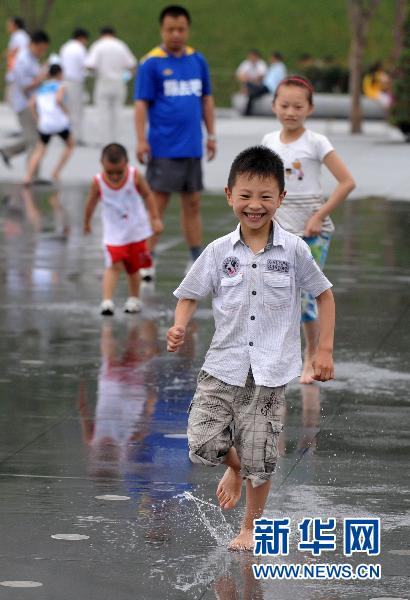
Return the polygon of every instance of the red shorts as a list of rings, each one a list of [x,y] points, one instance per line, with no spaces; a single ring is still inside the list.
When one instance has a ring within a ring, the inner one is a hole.
[[[105,245],[105,261],[106,267],[111,267],[114,263],[122,262],[128,274],[132,274],[143,268],[149,268],[152,264],[152,258],[149,252],[146,240],[135,242],[119,246]]]

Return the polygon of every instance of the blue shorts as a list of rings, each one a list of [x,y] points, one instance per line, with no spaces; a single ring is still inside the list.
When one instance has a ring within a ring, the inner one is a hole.
[[[303,240],[309,245],[313,257],[322,270],[325,264],[331,239],[331,234],[327,233],[321,233],[320,235],[313,237],[303,237]],[[307,292],[302,291],[301,296],[301,322],[308,322],[318,319],[317,304],[314,296]]]

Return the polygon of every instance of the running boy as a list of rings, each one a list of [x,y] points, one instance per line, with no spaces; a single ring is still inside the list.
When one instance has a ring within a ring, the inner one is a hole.
[[[128,164],[127,150],[120,144],[112,143],[103,148],[101,159],[103,171],[95,176],[91,184],[85,209],[84,230],[86,234],[91,233],[91,219],[99,200],[102,207],[103,239],[106,266],[103,279],[103,300],[101,306],[101,315],[110,316],[114,314],[113,297],[122,265],[126,270],[130,295],[124,306],[125,313],[137,313],[143,308],[139,295],[140,280],[139,269],[149,267],[152,263],[146,240],[154,233],[160,233],[163,227],[152,193],[145,180],[136,170]]]
[[[317,263],[323,268],[325,263],[334,227],[330,215],[355,187],[355,183],[350,173],[325,136],[305,128],[305,119],[313,112],[313,87],[307,79],[298,75],[291,75],[282,80],[275,92],[273,103],[273,111],[282,125],[282,129],[265,135],[262,144],[277,152],[284,162],[287,194],[275,217],[277,221],[284,229],[301,237],[307,242]],[[314,297],[306,291],[302,291],[302,321],[306,345],[304,366],[300,382],[308,384],[314,381],[312,361],[319,338],[319,327],[316,303]],[[327,167],[337,181],[337,185],[327,201],[323,200],[320,174],[322,163]]]
[[[46,152],[48,143],[53,135],[57,135],[65,142],[65,147],[61,156],[52,174],[53,180],[58,181],[62,169],[70,157],[74,147],[74,141],[70,131],[70,122],[68,114],[68,110],[64,103],[65,87],[62,81],[63,74],[61,67],[57,64],[52,64],[49,68],[49,77],[39,88],[30,101],[29,106],[37,123],[38,133],[40,138],[29,161],[26,175],[23,182],[25,185],[29,185],[41,162]]]
[[[321,334],[314,361],[314,378],[324,382],[333,378],[333,361],[332,356],[335,312],[331,285],[314,261],[305,242],[281,228],[273,218],[285,195],[283,163],[277,155],[267,148],[259,146],[246,149],[236,157],[231,167],[225,194],[239,222],[235,231],[212,242],[199,257],[174,293],[178,299],[174,323],[167,335],[168,350],[174,352],[183,344],[187,325],[196,309],[197,301],[211,293],[216,330],[198,378],[197,388],[191,404],[188,425],[188,438],[191,461],[213,466],[224,463],[227,468],[216,491],[221,508],[233,508],[240,499],[243,480],[246,479],[246,510],[240,533],[228,546],[234,550],[251,550],[253,546],[253,520],[262,516],[270,486],[270,478],[276,466],[278,437],[282,428],[280,421],[286,384],[301,373],[300,333],[300,288],[307,289],[318,300]]]

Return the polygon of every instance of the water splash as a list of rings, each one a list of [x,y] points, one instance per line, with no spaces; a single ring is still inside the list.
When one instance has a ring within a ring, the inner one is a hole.
[[[185,499],[193,502],[198,512],[201,521],[211,535],[216,541],[218,546],[224,546],[234,537],[234,532],[219,507],[209,502],[194,496],[190,491],[185,491],[181,494],[178,494],[175,498]]]

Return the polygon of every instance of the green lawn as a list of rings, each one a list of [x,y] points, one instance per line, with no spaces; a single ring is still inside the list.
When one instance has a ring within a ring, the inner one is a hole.
[[[249,48],[257,47],[266,57],[271,50],[279,50],[284,54],[290,70],[295,70],[297,58],[302,52],[308,52],[319,58],[330,54],[346,66],[349,43],[349,28],[347,20],[346,0],[292,0],[256,0],[250,1],[218,0],[187,0],[182,3],[193,13],[191,44],[205,54],[211,66],[216,99],[219,105],[227,105],[231,94],[236,88],[233,72]],[[84,26],[90,30],[94,39],[102,25],[110,24],[116,27],[119,35],[127,42],[139,58],[158,42],[158,13],[168,3],[157,0],[120,0],[116,2],[109,0],[57,0],[47,28],[52,38],[52,50],[56,52],[75,26]],[[368,50],[366,54],[366,62],[390,57],[392,42],[392,31],[395,3],[391,0],[381,0],[377,14],[371,25]],[[0,2],[0,17],[3,21],[10,12],[19,13],[20,2],[16,0]],[[7,40],[4,29],[0,38],[0,44],[5,47]],[[30,0],[39,4],[39,0]]]

